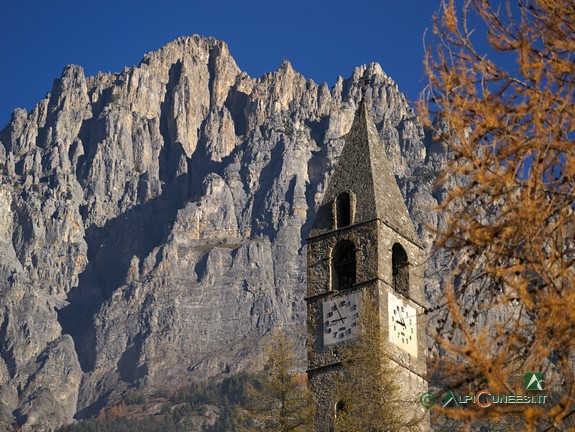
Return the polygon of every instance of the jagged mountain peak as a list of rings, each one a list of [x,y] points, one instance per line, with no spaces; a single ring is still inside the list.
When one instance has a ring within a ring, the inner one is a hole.
[[[224,42],[195,35],[178,39],[147,55],[138,66],[85,78],[82,66],[68,65],[49,93],[30,113],[18,109],[0,135],[0,296],[0,425],[17,421],[28,428],[53,427],[77,417],[91,416],[135,387],[147,392],[156,387],[227,375],[260,364],[261,343],[274,327],[300,328],[304,321],[305,239],[354,116],[361,93],[360,79],[366,72],[372,79],[366,96],[384,147],[411,213],[427,214],[425,209],[433,207],[430,176],[438,168],[429,161],[423,129],[391,79],[378,64],[357,67],[350,78],[338,80],[330,91],[325,83],[317,85],[283,62],[277,70],[255,79],[239,69]],[[60,370],[44,359],[64,358]]]
[[[195,34],[191,36],[182,36],[167,44],[157,50],[147,53],[140,62],[140,66],[145,65],[153,67],[166,63],[173,63],[186,57],[207,60],[210,55],[218,55],[224,57],[231,57],[228,46],[224,41],[216,39],[212,37],[205,37]]]

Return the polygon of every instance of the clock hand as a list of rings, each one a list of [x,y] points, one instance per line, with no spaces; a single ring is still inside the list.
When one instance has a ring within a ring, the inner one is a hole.
[[[335,307],[337,309],[335,309],[340,317],[340,320],[343,322],[345,322],[345,319],[341,314],[338,307],[337,306],[336,304]]]
[[[398,308],[398,314],[401,321],[401,324],[404,326],[406,326],[404,319],[402,315],[401,309]]]

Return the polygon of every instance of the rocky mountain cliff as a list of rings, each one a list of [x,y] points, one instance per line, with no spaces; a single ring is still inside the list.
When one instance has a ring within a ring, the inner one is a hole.
[[[28,429],[45,429],[96,413],[103,405],[116,402],[130,388],[149,389],[234,373],[259,364],[262,342],[273,328],[282,327],[304,338],[305,240],[360,98],[360,79],[364,74],[372,79],[366,96],[407,205],[428,251],[432,240],[421,224],[438,224],[430,209],[437,201],[431,186],[442,161],[442,150],[431,141],[395,84],[377,64],[357,68],[349,79],[338,79],[333,88],[307,80],[286,61],[276,71],[255,79],[238,69],[224,42],[195,36],[181,38],[145,56],[139,65],[117,73],[86,77],[80,66],[67,66],[49,94],[29,113],[17,108],[0,137],[0,426],[16,422]],[[427,288],[430,296],[437,289],[436,261],[429,260]]]

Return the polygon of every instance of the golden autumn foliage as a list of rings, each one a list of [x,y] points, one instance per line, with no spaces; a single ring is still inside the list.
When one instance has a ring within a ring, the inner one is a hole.
[[[99,412],[97,419],[100,420],[112,420],[125,417],[128,413],[126,403],[122,400],[120,404],[111,406],[107,411],[106,408],[102,407]]]
[[[444,409],[442,413],[470,426],[479,421],[494,422],[512,418],[507,428],[562,430],[575,423],[575,240],[574,206],[575,201],[575,2],[566,0],[443,0],[435,21],[433,42],[426,56],[426,69],[429,85],[419,105],[421,115],[448,149],[449,157],[439,185],[445,191],[440,210],[448,215],[446,225],[437,232],[437,246],[451,258],[445,279],[446,304],[439,316],[437,338],[446,354],[436,369],[444,385],[472,391],[484,387],[500,393],[517,393],[512,380],[525,372],[543,372],[549,400],[543,405],[502,405],[485,409]]]

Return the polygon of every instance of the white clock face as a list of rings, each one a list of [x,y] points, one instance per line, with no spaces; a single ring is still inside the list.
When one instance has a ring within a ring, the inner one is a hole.
[[[389,335],[390,341],[406,352],[413,356],[417,357],[417,321],[416,310],[405,301],[401,300],[391,293],[388,293],[388,306],[389,328]]]
[[[359,292],[347,295],[337,297],[326,301],[322,303],[323,328],[323,337],[324,345],[334,344],[355,337],[359,330],[359,326],[360,302],[361,298]]]

